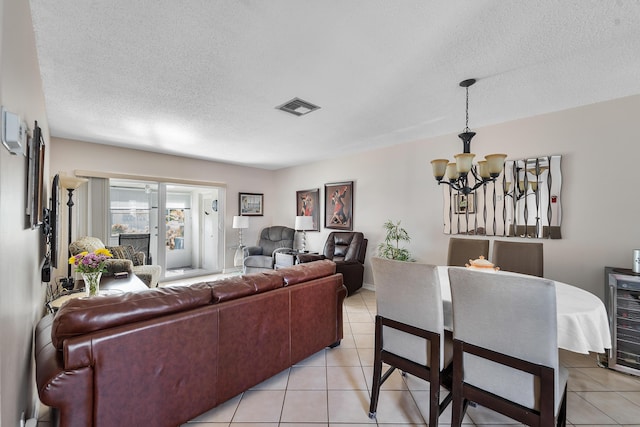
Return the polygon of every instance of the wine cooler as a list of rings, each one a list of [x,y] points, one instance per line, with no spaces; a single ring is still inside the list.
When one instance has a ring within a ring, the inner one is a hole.
[[[605,299],[611,331],[612,347],[608,359],[608,368],[631,374],[640,375],[640,274],[634,273],[629,269],[605,267],[606,290]]]

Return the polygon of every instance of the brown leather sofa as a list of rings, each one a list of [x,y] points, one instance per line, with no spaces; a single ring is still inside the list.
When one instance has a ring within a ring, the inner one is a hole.
[[[368,241],[361,232],[331,232],[328,237],[321,255],[315,254],[298,254],[298,263],[304,263],[324,259],[333,260],[336,264],[337,272],[342,273],[344,277],[344,284],[346,287],[349,295],[351,295],[363,286],[364,266],[365,257]]]
[[[176,426],[186,422],[328,346],[337,346],[342,338],[342,305],[346,293],[341,274],[335,274],[335,263],[327,260],[295,266],[279,270],[233,277],[219,281],[195,284],[190,286],[158,288],[121,294],[77,299],[66,302],[55,315],[48,315],[39,322],[36,329],[36,379],[39,396],[44,404],[58,409],[60,426]]]

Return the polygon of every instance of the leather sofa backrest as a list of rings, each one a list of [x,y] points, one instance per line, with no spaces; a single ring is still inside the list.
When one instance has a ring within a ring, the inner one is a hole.
[[[336,273],[336,264],[329,260],[321,260],[308,263],[300,264],[290,267],[277,270],[270,274],[280,275],[284,280],[285,286],[289,286],[319,278],[332,275]]]
[[[58,349],[62,349],[64,339],[126,324],[193,309],[202,306],[219,303],[292,285],[335,274],[336,266],[334,262],[327,260],[310,263],[302,264],[283,269],[226,278],[218,281],[197,283],[189,286],[182,286],[155,288],[139,292],[110,295],[91,298],[78,298],[67,301],[57,312],[52,325],[51,334],[52,343]]]
[[[52,344],[60,350],[65,339],[71,337],[147,319],[191,309],[212,303],[212,297],[211,286],[204,284],[196,284],[191,286],[179,287],[155,288],[139,292],[100,296],[91,298],[78,298],[67,301],[58,311],[54,319],[51,331]]]

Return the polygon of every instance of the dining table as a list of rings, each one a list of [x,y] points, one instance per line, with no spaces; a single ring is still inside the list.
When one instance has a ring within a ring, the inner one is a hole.
[[[548,279],[554,282],[556,293],[557,331],[558,347],[573,352],[587,354],[591,352],[596,353],[605,353],[606,349],[611,349],[611,337],[607,313],[604,303],[595,295],[578,287],[554,280]],[[461,267],[437,266],[443,302],[445,330],[453,331],[453,319],[450,287],[449,282],[449,268],[465,268]],[[520,276],[527,276],[521,274],[501,271],[484,272],[483,274],[506,274]]]

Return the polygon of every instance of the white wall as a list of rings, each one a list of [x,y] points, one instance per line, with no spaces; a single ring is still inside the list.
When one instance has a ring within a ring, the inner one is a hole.
[[[640,213],[640,199],[636,187],[639,177],[640,146],[634,133],[640,112],[640,95],[476,129],[477,135],[472,143],[472,150],[478,157],[495,152],[508,153],[510,159],[556,154],[562,155],[563,201],[562,240],[541,240],[544,244],[545,276],[581,287],[604,298],[604,266],[631,267],[631,250],[640,246],[640,229],[637,218]],[[280,170],[275,173],[279,200],[273,215],[276,221],[292,224],[295,213],[295,191],[321,187],[321,204],[324,209],[324,183],[355,180],[354,230],[364,232],[369,241],[365,271],[365,283],[373,284],[369,260],[384,237],[382,225],[387,219],[400,220],[413,239],[407,247],[419,261],[441,264],[446,262],[448,235],[443,234],[442,205],[442,190],[436,183],[431,171],[430,159],[450,158],[463,147],[456,134],[452,134],[337,159]],[[307,232],[308,248],[320,252],[330,230],[322,228],[320,233]]]
[[[369,240],[365,276],[365,283],[373,284],[369,261],[384,236],[382,225],[387,219],[400,220],[413,239],[408,247],[418,261],[440,264],[446,261],[448,236],[443,233],[442,206],[442,189],[434,182],[429,161],[434,158],[450,158],[462,148],[455,133],[336,159],[289,168],[275,172],[53,138],[50,170],[70,173],[78,169],[224,182],[228,183],[226,228],[227,236],[226,267],[231,269],[233,252],[229,247],[236,243],[237,233],[231,227],[231,217],[237,213],[237,195],[239,191],[265,193],[265,216],[250,218],[250,228],[245,235],[245,243],[253,244],[263,226],[278,224],[293,226],[295,214],[295,191],[317,187],[321,189],[321,208],[324,208],[324,183],[354,180],[354,229],[363,231]],[[640,107],[640,95],[476,129],[478,133],[471,146],[478,156],[495,152],[507,152],[510,159],[555,154],[562,155],[563,240],[543,240],[545,248],[545,276],[576,285],[603,297],[603,266],[631,267],[631,250],[640,246],[640,230],[634,218],[640,210],[640,198],[634,197],[633,189],[621,189],[620,185],[632,186],[635,182],[640,145],[630,141]],[[330,230],[322,228],[320,232],[307,232],[308,248],[320,251]]]
[[[44,286],[40,281],[40,263],[44,255],[41,231],[28,226],[25,214],[27,189],[27,157],[12,155],[0,144],[0,360],[0,425],[17,426],[22,412],[28,417],[32,415],[35,386],[32,347],[33,327],[44,311]],[[48,126],[35,47],[35,42],[28,1],[18,0],[0,0],[0,18],[2,23],[0,29],[0,102],[8,110],[20,116],[32,130],[35,119],[41,125],[46,145],[49,140]],[[45,161],[45,176],[48,176],[48,155]]]
[[[243,231],[243,240],[246,245],[256,244],[261,229],[274,223],[273,210],[277,196],[277,189],[274,184],[274,172],[265,170],[238,166],[129,149],[57,138],[52,138],[51,167],[52,174],[63,172],[72,176],[76,170],[83,170],[108,173],[133,174],[143,176],[163,177],[168,181],[175,179],[227,183],[226,200],[220,202],[226,203],[225,232],[226,237],[225,250],[225,268],[233,268],[233,246],[237,245],[238,231],[231,228],[233,215],[238,215],[238,192],[264,193],[265,216],[249,218],[250,228]],[[66,255],[67,230],[66,207],[67,196],[65,192],[62,196],[61,220],[62,222],[60,251]],[[74,193],[75,209],[87,209],[87,201],[82,199],[82,193]],[[56,276],[66,276],[66,266],[63,262],[62,270],[58,269]]]

